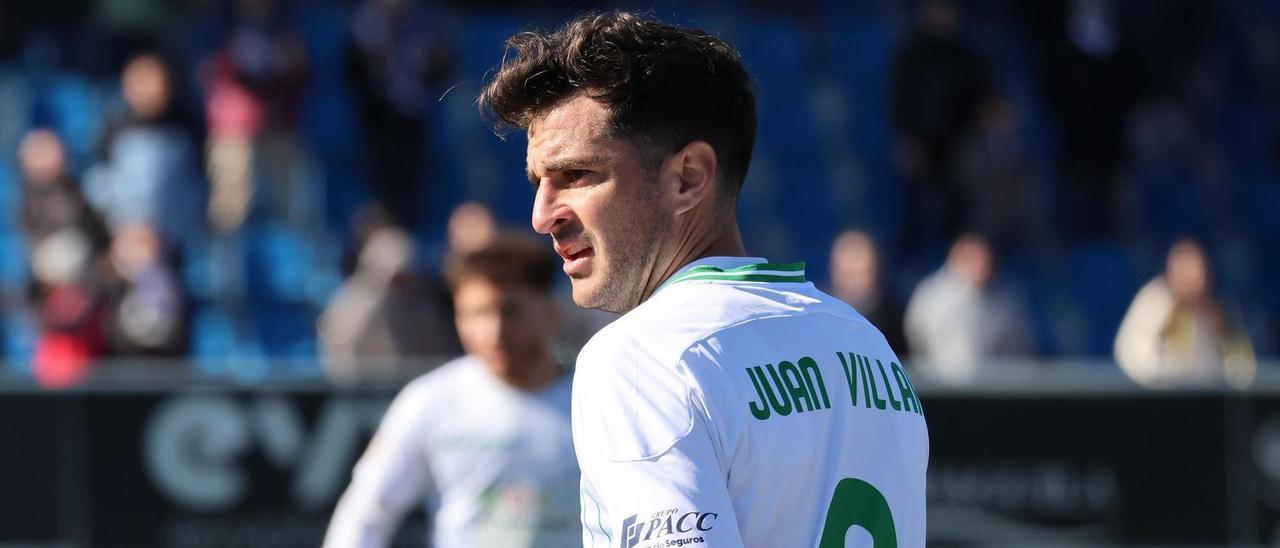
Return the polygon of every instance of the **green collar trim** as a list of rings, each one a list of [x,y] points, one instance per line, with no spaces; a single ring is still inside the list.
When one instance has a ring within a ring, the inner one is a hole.
[[[751,264],[735,268],[725,269],[707,265],[696,266],[677,274],[660,286],[659,291],[665,287],[679,283],[691,281],[725,281],[748,282],[803,283],[807,281],[804,275],[805,262],[795,262],[793,263],[763,263]]]

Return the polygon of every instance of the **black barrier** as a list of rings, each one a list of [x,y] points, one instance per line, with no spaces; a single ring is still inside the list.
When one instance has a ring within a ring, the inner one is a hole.
[[[78,546],[162,547],[185,548],[239,546],[272,547],[319,546],[333,505],[350,478],[350,467],[368,440],[394,391],[334,392],[310,388],[268,390],[221,388],[174,392],[7,393],[0,397],[0,421],[9,438],[0,454],[0,484],[5,485],[0,504],[0,542],[67,543]],[[421,511],[402,527],[395,546],[426,546]]]
[[[1280,396],[1253,396],[1232,409],[1233,420],[1228,423],[1233,431],[1232,438],[1239,441],[1236,450],[1240,462],[1229,463],[1228,478],[1235,492],[1240,493],[1239,502],[1231,511],[1238,513],[1240,534],[1244,538],[1253,533],[1260,542],[1270,545],[1280,545]]]
[[[0,450],[0,542],[106,547],[318,546],[333,506],[350,477],[350,470],[394,392],[390,390],[334,391],[323,386],[264,388],[224,387],[150,391],[0,392],[0,418],[6,438]],[[931,546],[1272,543],[1280,536],[1280,393],[1194,392],[1015,395],[932,391],[924,399],[931,435],[929,540]],[[426,546],[421,513],[401,528],[396,546]]]
[[[69,489],[75,467],[58,438],[60,424],[67,420],[68,410],[65,400],[38,395],[0,397],[0,436],[4,437],[0,444],[0,541],[36,540],[49,541],[60,538],[59,533],[74,526],[70,510]]]
[[[980,400],[944,397],[931,398],[927,408],[932,448],[928,493],[931,546],[1017,543],[1022,545],[1153,544],[1219,544],[1228,540],[1228,490],[1223,479],[1227,455],[1223,426],[1225,398],[1218,396],[1185,396],[1162,398],[1055,398]]]

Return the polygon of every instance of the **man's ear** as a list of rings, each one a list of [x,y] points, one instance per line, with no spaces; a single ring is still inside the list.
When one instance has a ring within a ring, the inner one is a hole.
[[[711,199],[717,187],[717,158],[714,150],[709,143],[700,140],[691,142],[673,155],[667,164],[666,175],[669,179],[675,203],[675,211],[677,215],[687,212],[706,200]]]

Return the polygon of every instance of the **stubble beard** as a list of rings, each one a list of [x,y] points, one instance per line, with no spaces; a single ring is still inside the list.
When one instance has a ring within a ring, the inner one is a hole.
[[[666,241],[670,227],[659,220],[657,215],[643,213],[629,223],[621,223],[616,237],[610,238],[609,257],[603,257],[608,264],[595,275],[599,277],[591,291],[585,291],[580,300],[575,293],[575,302],[580,306],[620,314],[624,314],[641,304],[650,277],[655,268],[662,241]]]

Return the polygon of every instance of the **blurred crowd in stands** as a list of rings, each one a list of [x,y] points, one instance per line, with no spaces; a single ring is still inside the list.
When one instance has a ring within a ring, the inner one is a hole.
[[[944,381],[965,382],[990,359],[1021,356],[1113,358],[1135,381],[1154,386],[1193,382],[1244,384],[1254,375],[1255,354],[1274,355],[1280,338],[1280,3],[1268,1],[979,0],[610,3],[711,30],[738,46],[758,83],[759,139],[740,205],[749,252],[778,261],[806,260],[830,290],[871,318],[908,362]],[[10,372],[62,387],[112,359],[179,358],[201,374],[249,379],[329,375],[336,380],[411,375],[459,352],[448,294],[439,274],[451,258],[483,246],[504,226],[525,227],[531,195],[524,189],[522,137],[498,138],[473,104],[486,73],[503,57],[502,39],[525,27],[552,27],[581,8],[569,2],[428,3],[412,0],[50,0],[0,4],[0,349]],[[560,341],[564,361],[608,316],[573,311]]]

